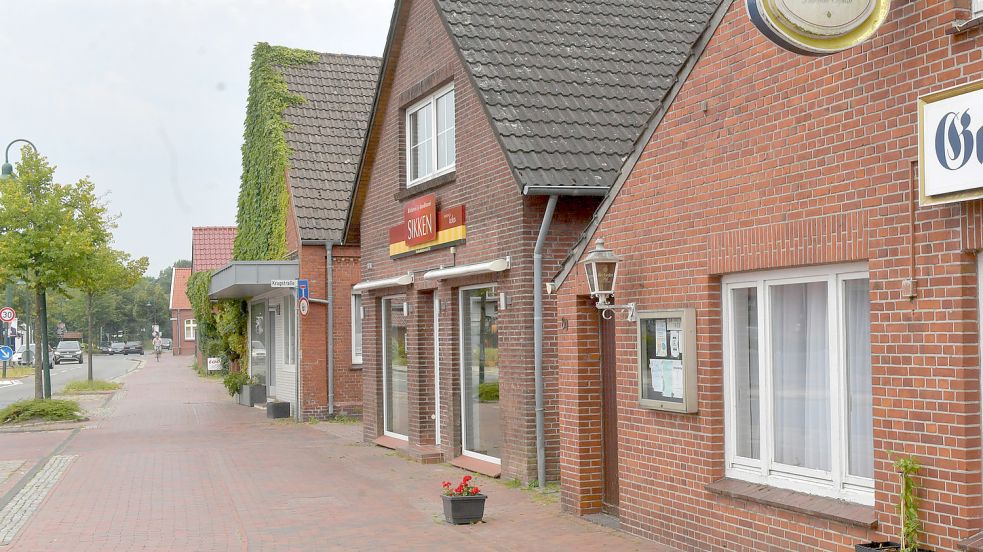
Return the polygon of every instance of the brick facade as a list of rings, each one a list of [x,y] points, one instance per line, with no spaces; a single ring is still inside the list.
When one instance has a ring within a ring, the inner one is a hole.
[[[193,339],[185,339],[184,325],[186,320],[194,319],[194,314],[192,310],[182,309],[180,310],[171,310],[172,338],[172,354],[178,356],[192,355],[196,353],[196,341]]]
[[[812,58],[786,53],[768,42],[749,22],[744,2],[734,3],[595,234],[624,259],[619,270],[617,303],[636,301],[640,309],[695,307],[697,314],[699,414],[673,414],[638,408],[637,325],[617,319],[617,360],[621,528],[685,551],[849,551],[861,540],[897,538],[899,519],[894,506],[899,485],[892,466],[892,452],[914,455],[923,462],[920,497],[927,548],[947,552],[983,528],[981,485],[980,368],[977,301],[979,279],[974,251],[983,247],[983,201],[916,209],[912,226],[911,201],[917,197],[917,97],[983,77],[983,29],[954,33],[952,24],[968,15],[950,0],[895,3],[884,27],[866,44],[836,55]],[[725,477],[721,277],[733,272],[846,262],[866,261],[870,276],[872,381],[875,470],[875,530],[709,491],[707,486]],[[559,289],[559,318],[568,327],[559,345],[562,500],[565,510],[581,514],[600,511],[601,473],[600,368],[596,310],[588,299],[580,265]],[[915,276],[919,294],[914,301],[902,296],[902,281]]]
[[[459,337],[459,288],[479,284],[496,285],[496,293],[504,293],[511,303],[498,314],[501,428],[503,433],[502,476],[528,481],[536,476],[532,278],[532,252],[547,202],[546,198],[522,196],[475,91],[432,2],[419,0],[408,3],[395,23],[398,35],[388,63],[394,73],[385,75],[361,186],[367,186],[359,230],[350,234],[361,236],[363,281],[416,273],[416,282],[408,287],[374,291],[364,295],[364,424],[366,440],[382,436],[381,298],[402,293],[411,307],[407,343],[410,430],[406,449],[421,460],[452,459],[462,454]],[[394,260],[389,257],[388,229],[402,222],[402,206],[410,193],[405,191],[404,109],[435,89],[453,82],[456,105],[456,162],[454,176],[426,192],[436,194],[438,210],[463,205],[466,211],[467,242],[452,249],[440,249]],[[584,227],[598,201],[591,198],[561,198],[558,205],[545,250],[544,275],[554,272]],[[546,420],[548,479],[558,479],[558,422],[556,414],[556,333],[553,301],[548,297],[545,305],[544,370],[547,391]],[[509,256],[512,268],[502,273],[432,282],[421,277],[429,269],[488,261]],[[441,445],[435,447],[433,297],[440,299],[439,327],[440,405]]]

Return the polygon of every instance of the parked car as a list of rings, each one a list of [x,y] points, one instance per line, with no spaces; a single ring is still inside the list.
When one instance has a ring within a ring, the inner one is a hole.
[[[123,355],[135,354],[144,355],[143,343],[140,341],[129,341],[131,342],[126,342],[123,351]]]
[[[125,344],[122,342],[112,342],[107,350],[107,354],[111,355],[120,354],[124,354]]]
[[[172,339],[170,338],[162,338],[162,346],[163,350],[168,350],[168,351],[172,350]]]
[[[83,354],[81,344],[77,341],[60,341],[53,354],[53,362],[57,365],[64,361],[73,360],[80,364],[83,362]]]
[[[32,344],[28,345],[21,345],[15,352],[12,358],[13,365],[27,365],[32,364],[35,350],[35,346]]]

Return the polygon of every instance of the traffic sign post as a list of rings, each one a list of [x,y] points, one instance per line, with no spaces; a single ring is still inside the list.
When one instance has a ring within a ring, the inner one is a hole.
[[[14,309],[8,306],[1,308],[0,310],[0,322],[8,324],[12,322],[16,317],[16,313]]]
[[[6,379],[8,363],[12,358],[15,351],[10,347],[5,345],[0,347],[0,359],[3,363],[2,371],[3,371],[2,377]]]

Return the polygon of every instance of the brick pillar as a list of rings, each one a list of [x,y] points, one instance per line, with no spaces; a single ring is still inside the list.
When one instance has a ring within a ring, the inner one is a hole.
[[[602,464],[601,375],[600,342],[598,312],[591,298],[575,294],[576,286],[570,284],[558,297],[558,312],[563,338],[558,341],[561,505],[564,511],[580,515],[595,513],[601,510],[603,490]]]
[[[440,300],[439,324],[440,344],[439,354],[440,368],[440,418],[441,443],[440,449],[447,460],[461,455],[460,393],[459,335],[458,312],[455,299],[455,289],[448,287],[442,287],[435,292]]]
[[[366,292],[361,296],[364,308],[363,331],[363,365],[362,369],[363,395],[363,436],[366,441],[372,441],[383,434],[383,409],[382,396],[383,392],[382,369],[382,349],[381,336],[382,332],[381,299],[382,295]]]
[[[426,463],[441,461],[441,455],[435,446],[434,393],[434,382],[433,291],[412,291],[406,295],[410,307],[407,337],[407,354],[409,362],[407,377],[407,382],[409,409],[409,453],[413,458]]]

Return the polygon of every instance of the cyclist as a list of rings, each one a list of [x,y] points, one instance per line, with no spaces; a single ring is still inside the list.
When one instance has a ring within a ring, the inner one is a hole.
[[[155,352],[156,360],[159,362],[160,357],[162,349],[162,340],[159,336],[155,336],[153,340],[154,354]]]

